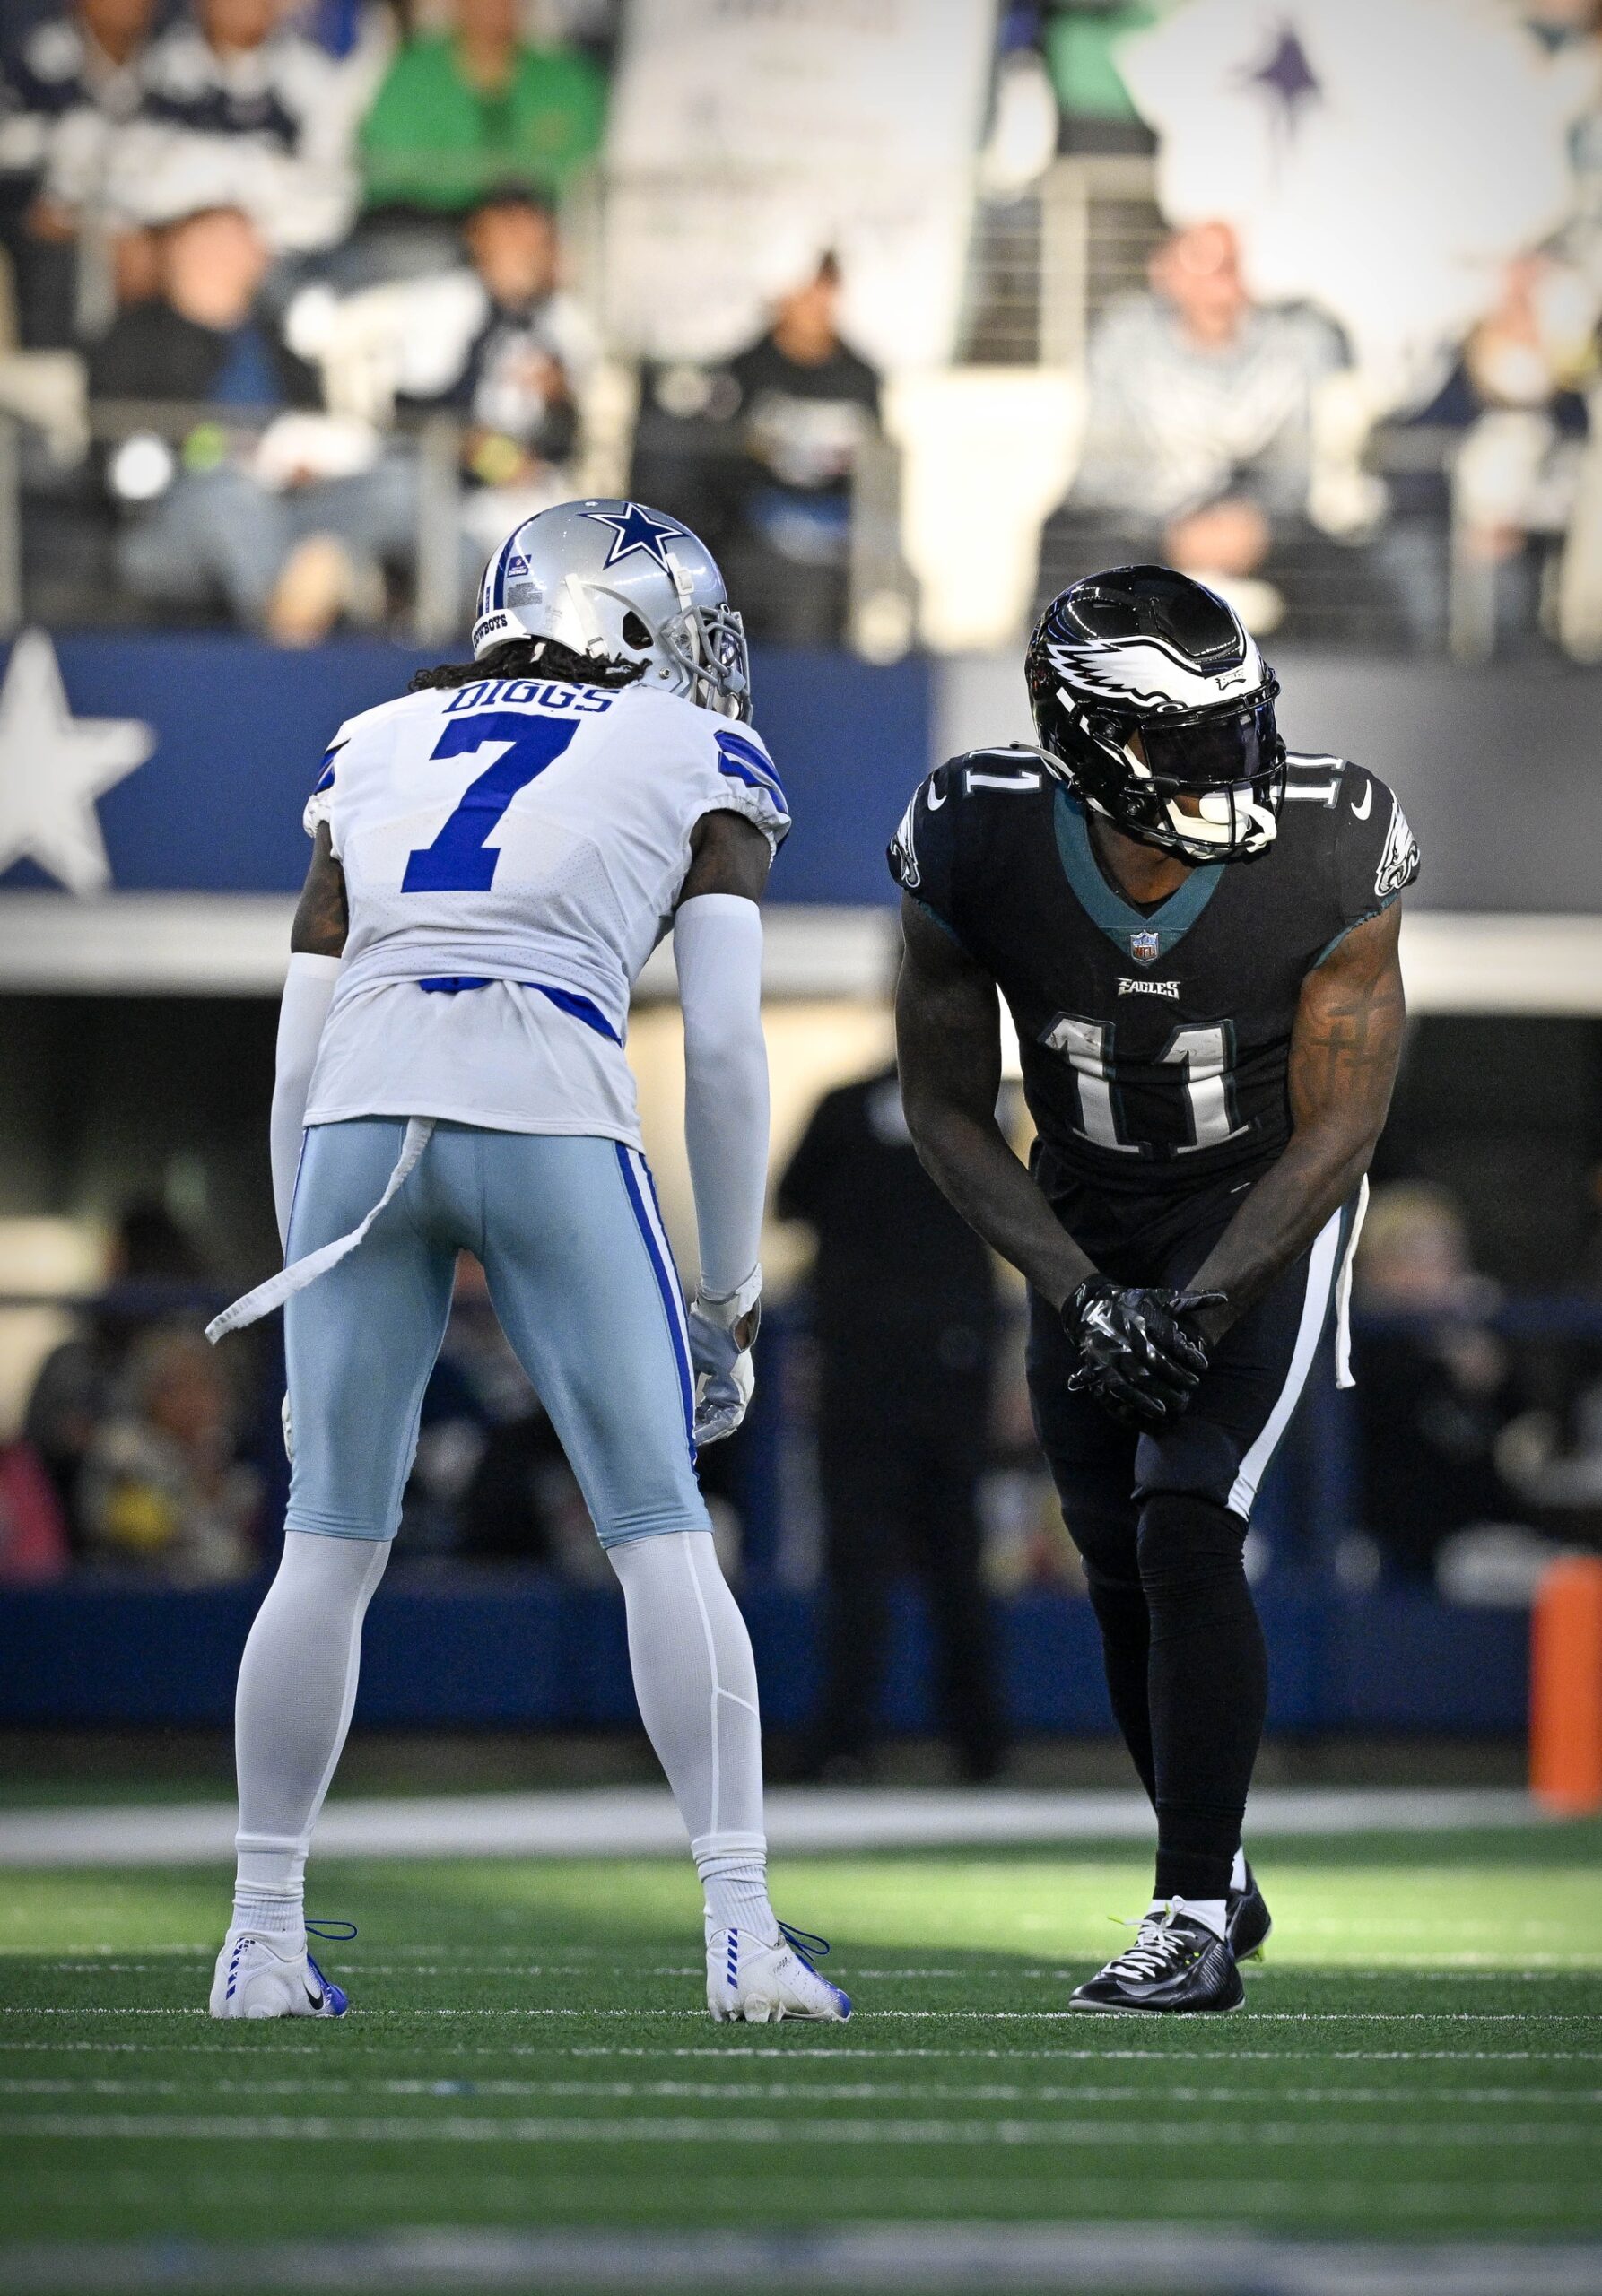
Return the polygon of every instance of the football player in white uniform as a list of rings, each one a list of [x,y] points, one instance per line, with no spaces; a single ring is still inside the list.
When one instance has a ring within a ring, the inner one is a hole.
[[[683,526],[629,500],[588,500],[547,509],[516,530],[487,568],[469,664],[419,674],[411,691],[339,729],[305,813],[314,842],[282,1006],[271,1149],[285,1269],[216,1320],[214,1338],[284,1304],[292,1471],[283,1561],[246,1645],[236,1705],[239,1817],[236,1904],[210,1998],[214,2016],[339,2015],[346,2001],[308,1954],[301,1880],[314,1825],[341,1751],[354,1697],[362,1618],[396,1532],[425,1387],[444,1335],[458,1250],[481,1258],[497,1314],[556,1426],[623,1591],[639,1707],[683,1814],[705,1893],[709,2007],[718,2018],[846,2017],[851,2005],[777,1920],[767,1898],[757,1689],[746,1627],[720,1573],[694,1471],[695,1447],[733,1432],[751,1397],[769,1126],[758,901],[789,816],[779,774],[750,725],[746,646],[714,560]],[[700,1290],[686,1313],[641,1148],[634,1088],[623,1048],[631,983],[671,929],[686,1030],[686,1135],[700,1237]]]

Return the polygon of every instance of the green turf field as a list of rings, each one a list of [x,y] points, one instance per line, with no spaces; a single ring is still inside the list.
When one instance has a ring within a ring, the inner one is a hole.
[[[849,2028],[716,2029],[698,2011],[697,1899],[688,1871],[671,1862],[324,1864],[313,1909],[358,1920],[360,1941],[326,1953],[353,1998],[344,2023],[218,2027],[201,2013],[225,1902],[219,1876],[182,1871],[7,1874],[0,1918],[0,2135],[8,2174],[7,2237],[127,2238],[179,2231],[236,2241],[415,2225],[742,2225],[758,2179],[768,2218],[1162,2219],[1332,2234],[1568,2233],[1602,2230],[1602,1828],[1576,1826],[1493,1834],[1277,1843],[1261,1861],[1278,1931],[1241,2015],[1155,2024],[1064,2014],[1069,1985],[1118,1944],[1107,1917],[1139,1908],[1145,1861],[1135,1851],[791,1860],[780,1876],[780,1909],[835,1938],[834,1969],[860,2003]]]

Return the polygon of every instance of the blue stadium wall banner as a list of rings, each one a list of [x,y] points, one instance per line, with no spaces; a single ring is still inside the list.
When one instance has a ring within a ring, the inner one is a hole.
[[[0,651],[0,989],[274,994],[282,979],[289,918],[307,860],[301,813],[331,734],[344,718],[401,693],[423,657],[387,641],[352,639],[300,654],[222,633],[49,633],[33,629]],[[1287,656],[1275,661],[1284,686],[1280,724],[1293,748],[1357,758],[1397,787],[1428,857],[1410,896],[1404,952],[1415,1009],[1602,1010],[1602,785],[1594,770],[1594,728],[1602,714],[1602,672]],[[883,984],[882,914],[894,894],[883,855],[911,792],[933,763],[968,748],[1033,739],[1018,657],[923,660],[875,668],[844,654],[771,652],[754,661],[755,720],[782,772],[796,822],[771,879],[769,986],[782,995],[875,994]],[[670,966],[647,975],[645,993],[672,992]]]

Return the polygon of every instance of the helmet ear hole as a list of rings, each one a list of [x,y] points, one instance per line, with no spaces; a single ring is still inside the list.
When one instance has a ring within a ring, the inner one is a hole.
[[[645,649],[651,645],[651,631],[640,614],[631,608],[624,614],[621,627],[621,634],[625,643],[634,649]]]

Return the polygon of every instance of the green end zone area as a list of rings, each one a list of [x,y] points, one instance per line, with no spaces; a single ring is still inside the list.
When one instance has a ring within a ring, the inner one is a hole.
[[[353,2003],[344,2022],[219,2026],[203,2013],[227,1901],[222,1876],[186,1870],[7,1874],[0,1928],[0,2144],[6,2164],[5,2241],[145,2240],[159,2235],[247,2243],[426,2227],[779,2227],[886,2220],[1170,2223],[1368,2239],[1580,2237],[1602,2231],[1602,1828],[1591,1824],[1439,1837],[1284,1840],[1266,1848],[1260,1870],[1277,1929],[1239,2015],[1150,2022],[1067,2014],[1070,1987],[1119,1946],[1108,1918],[1139,1911],[1148,1866],[1135,1849],[786,1859],[776,1879],[780,1911],[835,1940],[831,1970],[859,2003],[849,2027],[715,2028],[702,2013],[697,1892],[677,1861],[323,1863],[316,1870],[311,1909],[359,1923],[360,1937],[325,1957]]]

